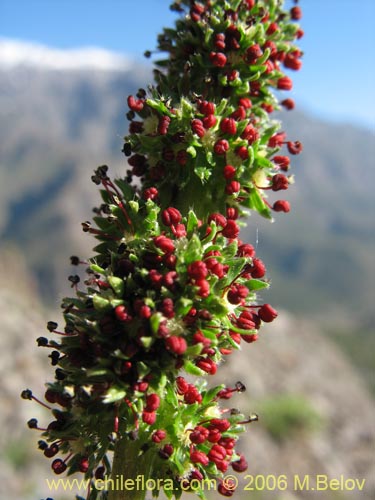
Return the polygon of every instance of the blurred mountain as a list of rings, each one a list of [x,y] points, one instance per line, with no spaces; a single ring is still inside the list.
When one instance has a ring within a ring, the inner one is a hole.
[[[91,207],[100,203],[97,190],[90,180],[93,169],[105,163],[110,165],[112,175],[123,176],[127,167],[121,152],[123,136],[127,133],[126,96],[151,81],[151,72],[147,66],[125,66],[124,71],[99,69],[94,66],[83,70],[55,69],[51,66],[27,64],[0,66],[0,233],[2,244],[11,243],[19,248],[35,278],[40,293],[50,305],[57,305],[62,295],[70,292],[66,277],[73,271],[68,264],[69,255],[89,256],[94,241],[80,231],[80,222],[92,218]],[[292,212],[287,215],[278,213],[274,225],[256,216],[251,217],[242,237],[256,245],[258,254],[266,263],[273,285],[265,298],[278,308],[284,308],[325,325],[367,374],[372,369],[371,348],[375,346],[374,336],[370,337],[369,332],[374,319],[374,299],[375,267],[373,258],[375,238],[374,225],[375,202],[373,197],[375,144],[373,132],[346,124],[336,125],[296,111],[281,115],[290,140],[301,140],[304,145],[303,155],[292,158],[297,183],[285,193],[272,194],[272,199],[286,198],[292,202]]]

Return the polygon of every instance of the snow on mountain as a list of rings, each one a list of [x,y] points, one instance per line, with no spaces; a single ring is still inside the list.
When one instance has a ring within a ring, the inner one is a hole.
[[[56,49],[32,42],[27,42],[19,40],[0,38],[0,68],[7,69],[12,69],[18,67],[36,67],[41,69],[62,70],[74,70],[93,69],[105,71],[112,70],[125,71],[129,69],[132,64],[131,60],[120,54],[103,49],[94,47],[86,47],[70,49]]]

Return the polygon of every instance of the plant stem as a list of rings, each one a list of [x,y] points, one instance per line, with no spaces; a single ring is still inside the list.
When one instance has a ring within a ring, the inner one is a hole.
[[[141,440],[131,440],[128,438],[123,438],[115,445],[114,457],[112,467],[111,479],[114,481],[114,485],[109,489],[108,496],[108,500],[145,500],[147,492],[145,485],[147,481],[151,476],[153,460],[149,453],[143,453],[140,449]]]

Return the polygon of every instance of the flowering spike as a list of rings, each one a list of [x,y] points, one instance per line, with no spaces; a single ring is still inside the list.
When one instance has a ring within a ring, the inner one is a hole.
[[[106,475],[126,474],[131,478],[141,475],[173,480],[176,498],[194,480],[217,478],[219,494],[232,497],[236,484],[222,479],[230,465],[235,473],[247,470],[247,460],[236,452],[236,443],[245,424],[258,420],[256,414],[247,418],[235,409],[224,409],[221,404],[246,388],[240,381],[232,387],[219,386],[208,390],[205,379],[221,368],[221,361],[245,343],[250,344],[258,339],[263,322],[272,322],[278,313],[270,304],[259,305],[257,291],[267,287],[265,263],[257,256],[255,247],[238,239],[244,215],[252,211],[270,219],[272,212],[289,212],[290,206],[286,200],[266,199],[289,187],[290,158],[280,151],[284,145],[291,156],[302,152],[301,142],[290,139],[268,115],[281,106],[291,110],[295,105],[292,99],[277,100],[274,90],[292,90],[293,81],[283,70],[300,70],[303,55],[294,42],[304,34],[294,22],[302,17],[299,6],[284,12],[282,3],[269,0],[211,1],[180,0],[172,5],[181,15],[175,29],[166,29],[158,39],[159,49],[169,57],[156,63],[156,85],[127,98],[129,126],[123,149],[129,166],[122,178],[112,181],[106,164],[96,168],[91,180],[101,188],[102,201],[92,221],[83,222],[82,229],[96,240],[94,256],[86,262],[73,255],[71,265],[87,264],[86,279],[76,273],[69,276],[74,297],[62,299],[64,328],[58,330],[58,324],[50,320],[46,327],[55,339],[38,338],[38,345],[51,349],[50,358],[55,370],[55,380],[47,385],[45,399],[51,406],[39,401],[28,388],[21,393],[23,399],[36,400],[50,411],[52,421],[43,429],[34,418],[27,425],[44,433],[38,445],[47,458],[53,458],[51,467],[56,474],[81,472],[88,478],[102,479]],[[87,493],[90,500],[121,500],[121,493],[91,490]],[[182,370],[198,380],[188,381],[180,375]],[[144,500],[145,492],[138,491],[136,500]],[[65,459],[57,457],[60,452],[68,454]]]

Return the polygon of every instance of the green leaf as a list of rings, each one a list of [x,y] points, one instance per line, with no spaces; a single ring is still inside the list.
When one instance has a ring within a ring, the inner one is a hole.
[[[253,279],[246,281],[245,286],[250,290],[260,290],[265,288],[269,288],[269,283],[266,282],[258,279]]]
[[[220,317],[224,316],[228,313],[228,309],[224,300],[219,297],[214,296],[209,299],[208,303],[210,312],[214,314],[215,316]]]
[[[194,170],[195,173],[202,182],[203,183],[205,183],[210,177],[212,173],[208,168],[204,167],[196,167]]]
[[[107,404],[112,403],[118,401],[122,399],[126,396],[126,391],[121,387],[113,385],[107,392],[105,396],[103,401]]]
[[[175,116],[170,112],[170,111],[166,105],[160,100],[152,99],[147,99],[146,102],[149,106],[159,112],[160,114],[169,116],[171,118]]]
[[[178,316],[185,316],[190,310],[193,304],[193,300],[183,297],[181,297],[175,304],[175,311]]]
[[[188,214],[187,227],[187,232],[189,236],[191,235],[194,230],[198,225],[198,219],[196,215],[193,210],[190,210]]]
[[[189,155],[193,158],[196,158],[197,154],[196,150],[193,146],[189,146],[186,150]]]
[[[226,259],[234,257],[236,254],[238,249],[238,245],[237,242],[233,242],[222,250],[222,256]]]
[[[205,393],[202,400],[202,405],[204,405],[210,403],[217,395],[220,391],[221,390],[225,388],[225,384],[218,386],[208,390]]]
[[[112,276],[111,275],[108,279],[108,281],[110,285],[114,291],[116,295],[121,297],[123,295],[124,291],[124,283],[123,279],[118,277]]]
[[[248,259],[244,258],[239,258],[237,257],[226,261],[226,264],[229,265],[229,269],[226,276],[225,283],[228,284],[230,283],[239,275]]]
[[[255,210],[262,215],[268,219],[272,219],[271,211],[261,196],[258,190],[254,188],[249,188],[249,196],[244,203],[246,207]]]
[[[189,374],[196,376],[202,376],[206,375],[206,372],[205,372],[199,368],[194,364],[190,361],[185,361],[184,366],[184,370]]]
[[[158,312],[159,313],[154,313],[150,318],[150,323],[151,329],[154,334],[156,334],[159,328],[161,322],[164,318],[162,314]]]
[[[108,311],[112,309],[112,306],[109,300],[104,298],[97,294],[93,296],[93,304],[95,309],[101,312]]]
[[[91,263],[90,268],[93,272],[98,273],[104,275],[108,274],[107,273],[103,268],[96,264],[92,264]]]
[[[184,253],[184,259],[186,264],[189,264],[195,261],[200,260],[202,252],[202,248],[200,239],[199,239],[198,235],[194,234],[193,233],[191,240],[190,240]]]
[[[167,384],[166,389],[165,399],[167,403],[169,403],[172,407],[176,408],[178,405],[178,400],[174,385],[170,384]]]
[[[186,355],[191,356],[196,356],[200,354],[202,350],[203,346],[203,344],[201,343],[197,343],[199,344],[192,345],[188,347],[185,353]]]
[[[226,107],[228,102],[227,99],[222,99],[220,103],[217,107],[216,111],[216,115],[218,116],[222,115]]]

